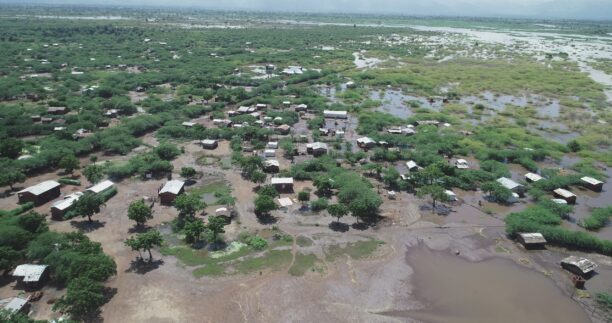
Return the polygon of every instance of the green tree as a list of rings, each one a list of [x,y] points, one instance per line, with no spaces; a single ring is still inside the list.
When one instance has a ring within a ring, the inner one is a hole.
[[[298,193],[298,199],[304,206],[310,199],[310,192],[306,190],[304,190]]]
[[[383,182],[388,186],[392,188],[397,187],[398,185],[398,179],[400,178],[400,174],[399,173],[395,167],[389,167],[384,171],[383,176]]]
[[[435,213],[436,201],[444,201],[448,200],[448,196],[446,195],[445,190],[442,186],[435,184],[431,185],[427,185],[420,188],[417,192],[417,196],[421,197],[428,196],[432,199],[432,213]]]
[[[104,176],[103,168],[98,165],[93,164],[86,166],[83,171],[83,174],[91,184],[95,184],[99,182]]]
[[[295,148],[293,142],[290,140],[286,140],[281,143],[281,147],[283,150],[286,156],[293,157],[294,150]]]
[[[185,238],[188,243],[193,243],[198,242],[201,238],[202,234],[206,231],[206,227],[202,221],[198,219],[193,219],[192,221],[188,221],[185,225],[183,231],[185,235]]]
[[[258,215],[267,215],[272,211],[277,209],[277,206],[274,201],[273,198],[267,195],[258,195],[255,200],[254,202],[255,206],[255,213]]]
[[[267,175],[264,173],[260,171],[256,171],[252,173],[250,179],[255,183],[259,185],[265,182],[266,181]]]
[[[152,209],[147,205],[143,199],[141,199],[131,203],[128,208],[128,218],[136,222],[138,226],[145,225],[146,221],[153,218]]]
[[[340,218],[348,214],[348,209],[345,205],[341,204],[337,203],[339,204],[333,204],[328,206],[327,209],[330,215],[336,218],[338,223],[340,222]]]
[[[265,185],[267,186],[263,186],[257,193],[259,195],[264,195],[273,198],[280,196],[279,192],[278,192],[274,186],[270,185]]]
[[[21,253],[8,246],[0,246],[0,270],[5,272],[13,268],[17,263],[17,262],[21,257]]]
[[[157,230],[149,230],[149,231],[139,234],[134,237],[130,237],[125,241],[125,245],[129,247],[133,250],[144,250],[148,252],[149,256],[149,261],[153,260],[151,250],[154,246],[161,247],[164,241],[161,233]]]
[[[317,189],[317,194],[323,196],[329,196],[331,195],[331,191],[333,187],[333,181],[329,176],[325,175],[320,175],[322,176],[318,176],[314,179],[313,184]]]
[[[69,154],[61,158],[58,164],[59,167],[64,169],[66,173],[68,173],[72,174],[75,169],[79,169],[80,167],[80,163],[78,159],[72,154]]]
[[[173,203],[175,207],[179,212],[179,216],[184,217],[194,217],[198,211],[204,209],[207,205],[203,202],[199,196],[192,194],[182,194],[177,196]]]
[[[169,143],[161,143],[156,149],[155,147],[155,152],[161,159],[166,160],[168,161],[173,159],[181,153],[179,149],[174,145]]]
[[[496,201],[502,203],[506,203],[512,196],[512,191],[508,189],[499,183],[495,181],[484,183],[481,186],[481,190],[486,193],[490,196]]]
[[[24,146],[23,142],[20,139],[10,138],[3,138],[0,142],[0,156],[8,158],[13,159],[17,158],[20,154]]]
[[[25,181],[26,177],[22,171],[14,162],[9,160],[4,159],[0,161],[0,167],[2,170],[0,173],[0,186],[9,186],[11,190],[14,190],[13,185],[17,183],[22,183]]]
[[[100,212],[101,208],[104,204],[104,200],[98,195],[94,193],[90,192],[85,192],[73,205],[73,209],[75,216],[87,217],[91,224],[93,215]]]
[[[188,180],[192,180],[196,175],[197,173],[195,169],[191,167],[182,167],[181,169],[180,176]]]
[[[62,296],[53,307],[54,310],[58,310],[64,313],[67,313],[76,318],[82,318],[93,313],[95,311],[107,301],[104,295],[104,288],[100,283],[85,277],[78,277],[69,282],[66,295]]]
[[[327,198],[321,197],[323,198],[319,198],[311,203],[312,210],[316,212],[322,211],[326,209],[327,208],[329,203]]]
[[[215,216],[209,216],[208,219],[207,229],[211,231],[212,237],[212,241],[210,242],[216,242],[219,234],[224,233],[224,226],[226,225],[226,221],[223,217]]]

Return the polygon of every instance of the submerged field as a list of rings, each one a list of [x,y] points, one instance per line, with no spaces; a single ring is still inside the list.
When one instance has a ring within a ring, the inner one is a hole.
[[[107,8],[5,7],[0,17],[0,164],[6,172],[0,178],[0,237],[1,263],[0,300],[27,296],[40,289],[43,298],[30,301],[29,318],[44,320],[65,316],[84,321],[131,322],[239,321],[258,322],[318,321],[325,322],[436,322],[515,321],[605,322],[610,316],[604,300],[612,294],[612,126],[612,37],[609,23],[479,19],[451,19],[212,12],[182,12]],[[51,217],[52,207],[70,194],[81,192],[105,179],[113,180],[114,192],[101,194],[105,203],[89,207],[79,198],[63,215]],[[7,274],[22,263],[49,264],[49,282],[31,291]],[[571,274],[560,267],[560,260],[571,255],[584,256],[599,265],[582,290],[573,288]],[[24,203],[16,192],[47,180],[58,180],[60,193],[40,203]],[[544,250],[527,250],[516,242],[517,233],[540,231],[549,242]],[[183,183],[176,200],[162,205],[162,189],[172,178]],[[556,204],[558,187],[575,193],[575,204]],[[505,176],[524,187],[520,197],[496,181]],[[584,184],[584,175],[603,182],[600,192]],[[272,181],[278,178],[292,178],[289,190]],[[537,182],[526,181],[529,171],[543,177]],[[91,301],[83,305],[75,295],[87,294]],[[332,119],[328,109],[347,116]],[[77,230],[85,236],[66,234]]]

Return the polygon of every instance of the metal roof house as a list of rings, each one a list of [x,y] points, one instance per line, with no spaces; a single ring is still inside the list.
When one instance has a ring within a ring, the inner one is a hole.
[[[348,116],[348,112],[346,111],[340,111],[328,110],[324,110],[324,116],[325,118],[342,119],[346,119]]]
[[[279,172],[280,168],[280,164],[278,160],[272,159],[268,159],[263,162],[263,170],[268,173],[275,173]]]
[[[376,141],[368,137],[361,137],[363,138],[359,138],[356,140],[359,147],[362,148],[371,148],[375,146],[376,146]]]
[[[318,142],[314,142],[316,143],[310,143],[306,145],[307,151],[309,153],[316,157],[326,154],[327,154],[328,150],[328,147],[326,143]]]
[[[454,202],[452,201],[457,201],[457,196],[453,191],[449,190],[445,190],[445,192],[444,192],[447,197],[449,201]]]
[[[94,185],[86,190],[95,194],[98,194],[103,192],[113,187],[114,185],[115,184],[111,181],[109,180],[105,180],[101,182]]]
[[[415,161],[411,160],[407,162],[406,161],[406,166],[409,171],[417,171],[423,168],[419,166],[418,165]]]
[[[597,192],[601,192],[603,188],[603,182],[591,177],[586,177],[586,176],[581,178],[582,185],[587,188],[593,191]]]
[[[467,160],[463,159],[457,159],[455,163],[456,168],[461,169],[468,169],[470,168],[468,163]]]
[[[190,122],[186,121],[182,123],[182,127],[183,126],[190,128],[195,126],[197,124],[194,122]]]
[[[504,177],[502,177],[496,180],[499,184],[500,184],[506,188],[519,195],[519,196],[523,196],[526,190],[525,186],[521,185],[522,184],[517,183],[511,179]]]
[[[51,213],[53,218],[62,218],[63,216],[72,206],[83,194],[82,192],[76,192],[66,196],[65,198],[54,203],[51,207]]]
[[[306,104],[300,104],[296,106],[294,107],[296,108],[294,108],[296,112],[303,111],[307,111],[308,107]]]
[[[576,195],[571,192],[567,190],[562,188],[558,188],[553,191],[554,196],[564,200],[569,204],[575,204],[576,202]]]
[[[271,185],[275,187],[279,192],[292,192],[293,190],[293,186],[294,182],[293,178],[289,177],[285,177],[285,178],[281,177],[277,177],[275,178],[271,178]]]
[[[517,240],[527,249],[542,249],[544,248],[547,241],[545,240],[544,236],[540,233],[519,233],[517,237]]]
[[[45,278],[47,271],[47,265],[24,264],[17,266],[13,272],[12,277],[19,277],[20,281],[27,284],[36,284],[42,282]]]
[[[205,139],[199,142],[202,146],[202,148],[212,150],[212,149],[216,149],[218,146],[218,140],[210,139]]]
[[[9,315],[9,319],[11,313],[25,312],[28,304],[28,299],[24,299],[19,297],[13,297],[6,299],[0,300],[0,310],[8,311]]]
[[[597,265],[588,259],[582,257],[574,256],[570,256],[561,260],[561,265],[564,269],[573,273],[580,276],[588,276],[592,274],[597,266]]]
[[[543,177],[537,174],[533,173],[528,173],[524,175],[527,182],[529,182],[533,183],[543,179]]]
[[[178,195],[184,193],[185,182],[180,180],[170,180],[158,191],[158,195],[161,203],[166,204],[171,204]]]
[[[47,110],[48,113],[51,114],[63,114],[67,113],[67,108],[65,107],[49,107]]]
[[[60,196],[60,183],[52,180],[48,180],[35,185],[29,187],[17,192],[19,203],[32,202],[36,205],[40,205],[45,203],[55,198]]]

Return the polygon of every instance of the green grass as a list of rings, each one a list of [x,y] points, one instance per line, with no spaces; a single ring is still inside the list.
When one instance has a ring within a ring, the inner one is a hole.
[[[225,268],[222,266],[216,263],[211,263],[199,268],[198,268],[193,271],[193,275],[197,278],[204,277],[202,276],[207,276],[212,277],[221,276],[225,274]]]
[[[299,235],[296,240],[296,244],[301,247],[308,247],[313,245],[313,241],[309,238],[304,236]]]
[[[288,250],[270,250],[260,257],[249,258],[245,260],[238,263],[235,267],[237,272],[243,274],[252,273],[252,272],[269,268],[272,269],[278,269],[283,266],[287,265],[291,262],[292,256],[291,252]]]
[[[295,261],[289,270],[289,273],[294,276],[303,276],[308,270],[313,268],[316,263],[318,259],[315,254],[307,254],[297,253],[295,257]]]
[[[215,182],[208,183],[204,185],[191,189],[190,192],[199,196],[207,194],[213,194],[218,200],[211,205],[219,205],[224,204],[219,201],[222,197],[227,197],[231,196],[231,187],[224,181],[213,181]]]
[[[380,245],[384,244],[384,242],[379,240],[371,239],[346,244],[345,246],[337,245],[332,245],[325,249],[326,259],[329,261],[333,261],[342,256],[346,255],[354,259],[361,259],[366,257],[373,253]]]

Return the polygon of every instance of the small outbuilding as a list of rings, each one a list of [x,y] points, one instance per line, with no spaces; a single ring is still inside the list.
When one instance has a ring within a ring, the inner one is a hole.
[[[184,193],[185,182],[180,180],[169,180],[164,186],[159,189],[158,194],[160,199],[160,203],[165,204],[171,204],[178,195]]]
[[[26,264],[18,265],[13,272],[12,276],[18,278],[19,282],[24,283],[30,285],[36,285],[42,283],[46,279],[48,271],[47,270],[48,265]]]
[[[49,107],[47,110],[48,113],[50,114],[59,115],[66,114],[67,112],[67,108],[65,107]]]
[[[296,106],[295,107],[295,111],[298,112],[303,111],[307,111],[308,107],[306,104],[300,104]]]
[[[264,151],[264,157],[275,157],[276,153],[276,150],[274,149],[267,149],[265,150]]]
[[[356,140],[359,147],[363,149],[367,149],[372,148],[376,146],[376,141],[368,137],[361,137]]]
[[[576,195],[571,192],[567,190],[562,188],[558,188],[553,191],[553,195],[558,198],[565,200],[568,204],[575,204],[576,202]]]
[[[448,201],[452,202],[457,201],[457,196],[453,191],[449,190],[445,190],[445,194],[448,200]]]
[[[280,169],[280,164],[278,160],[274,159],[268,159],[263,162],[263,170],[267,173],[278,173]]]
[[[292,127],[286,124],[282,124],[284,125],[277,126],[275,129],[276,132],[282,135],[286,135],[290,133],[291,128]]]
[[[66,196],[65,198],[54,203],[51,207],[51,214],[53,218],[58,219],[62,219],[65,214],[72,206],[83,194],[82,192],[76,192]]]
[[[328,147],[326,143],[318,142],[314,142],[316,143],[310,143],[306,145],[307,151],[307,153],[311,154],[316,157],[327,154],[328,150]]]
[[[568,271],[580,276],[590,276],[594,271],[597,266],[596,264],[588,259],[582,257],[574,256],[570,256],[561,260],[561,267]]]
[[[581,178],[581,182],[583,186],[593,191],[597,192],[601,192],[603,188],[603,182],[591,177],[586,177],[586,176]]]
[[[191,128],[195,126],[196,124],[195,122],[191,122],[185,121],[187,122],[183,122],[182,125],[183,126],[188,127],[186,128]]]
[[[9,315],[9,319],[12,313],[27,313],[28,303],[28,299],[16,297],[9,298],[0,300],[0,310],[5,310]]]
[[[109,180],[105,180],[101,182],[94,185],[86,190],[95,194],[99,194],[108,190],[114,187],[114,183]]]
[[[200,142],[200,145],[201,143],[203,149],[210,149],[208,150],[216,149],[218,146],[218,140],[210,139],[205,139]]]
[[[36,185],[29,187],[17,192],[19,203],[32,202],[36,205],[40,205],[60,196],[60,183],[52,180],[48,180],[40,183]]]
[[[504,177],[502,177],[496,180],[500,184],[504,187],[519,195],[519,197],[523,196],[526,190],[525,186],[522,185],[516,182],[511,179]]]
[[[292,192],[293,190],[294,181],[293,178],[289,177],[276,177],[271,179],[271,185],[275,187],[279,192]]]
[[[543,179],[543,177],[537,174],[533,173],[528,173],[526,174],[525,175],[525,179],[527,182],[534,183]]]
[[[545,248],[546,241],[544,237],[541,233],[519,233],[517,237],[517,240],[527,249],[541,249]]]
[[[266,148],[269,149],[278,149],[278,142],[274,141],[271,141],[267,143]]]
[[[347,119],[348,117],[348,112],[346,111],[325,110],[324,110],[324,116],[325,118],[338,119]]]
[[[419,170],[422,169],[415,161],[411,160],[409,160],[406,164],[407,169],[411,172],[414,172]]]
[[[457,159],[455,163],[456,168],[461,169],[468,169],[470,168],[467,160],[463,159]]]

